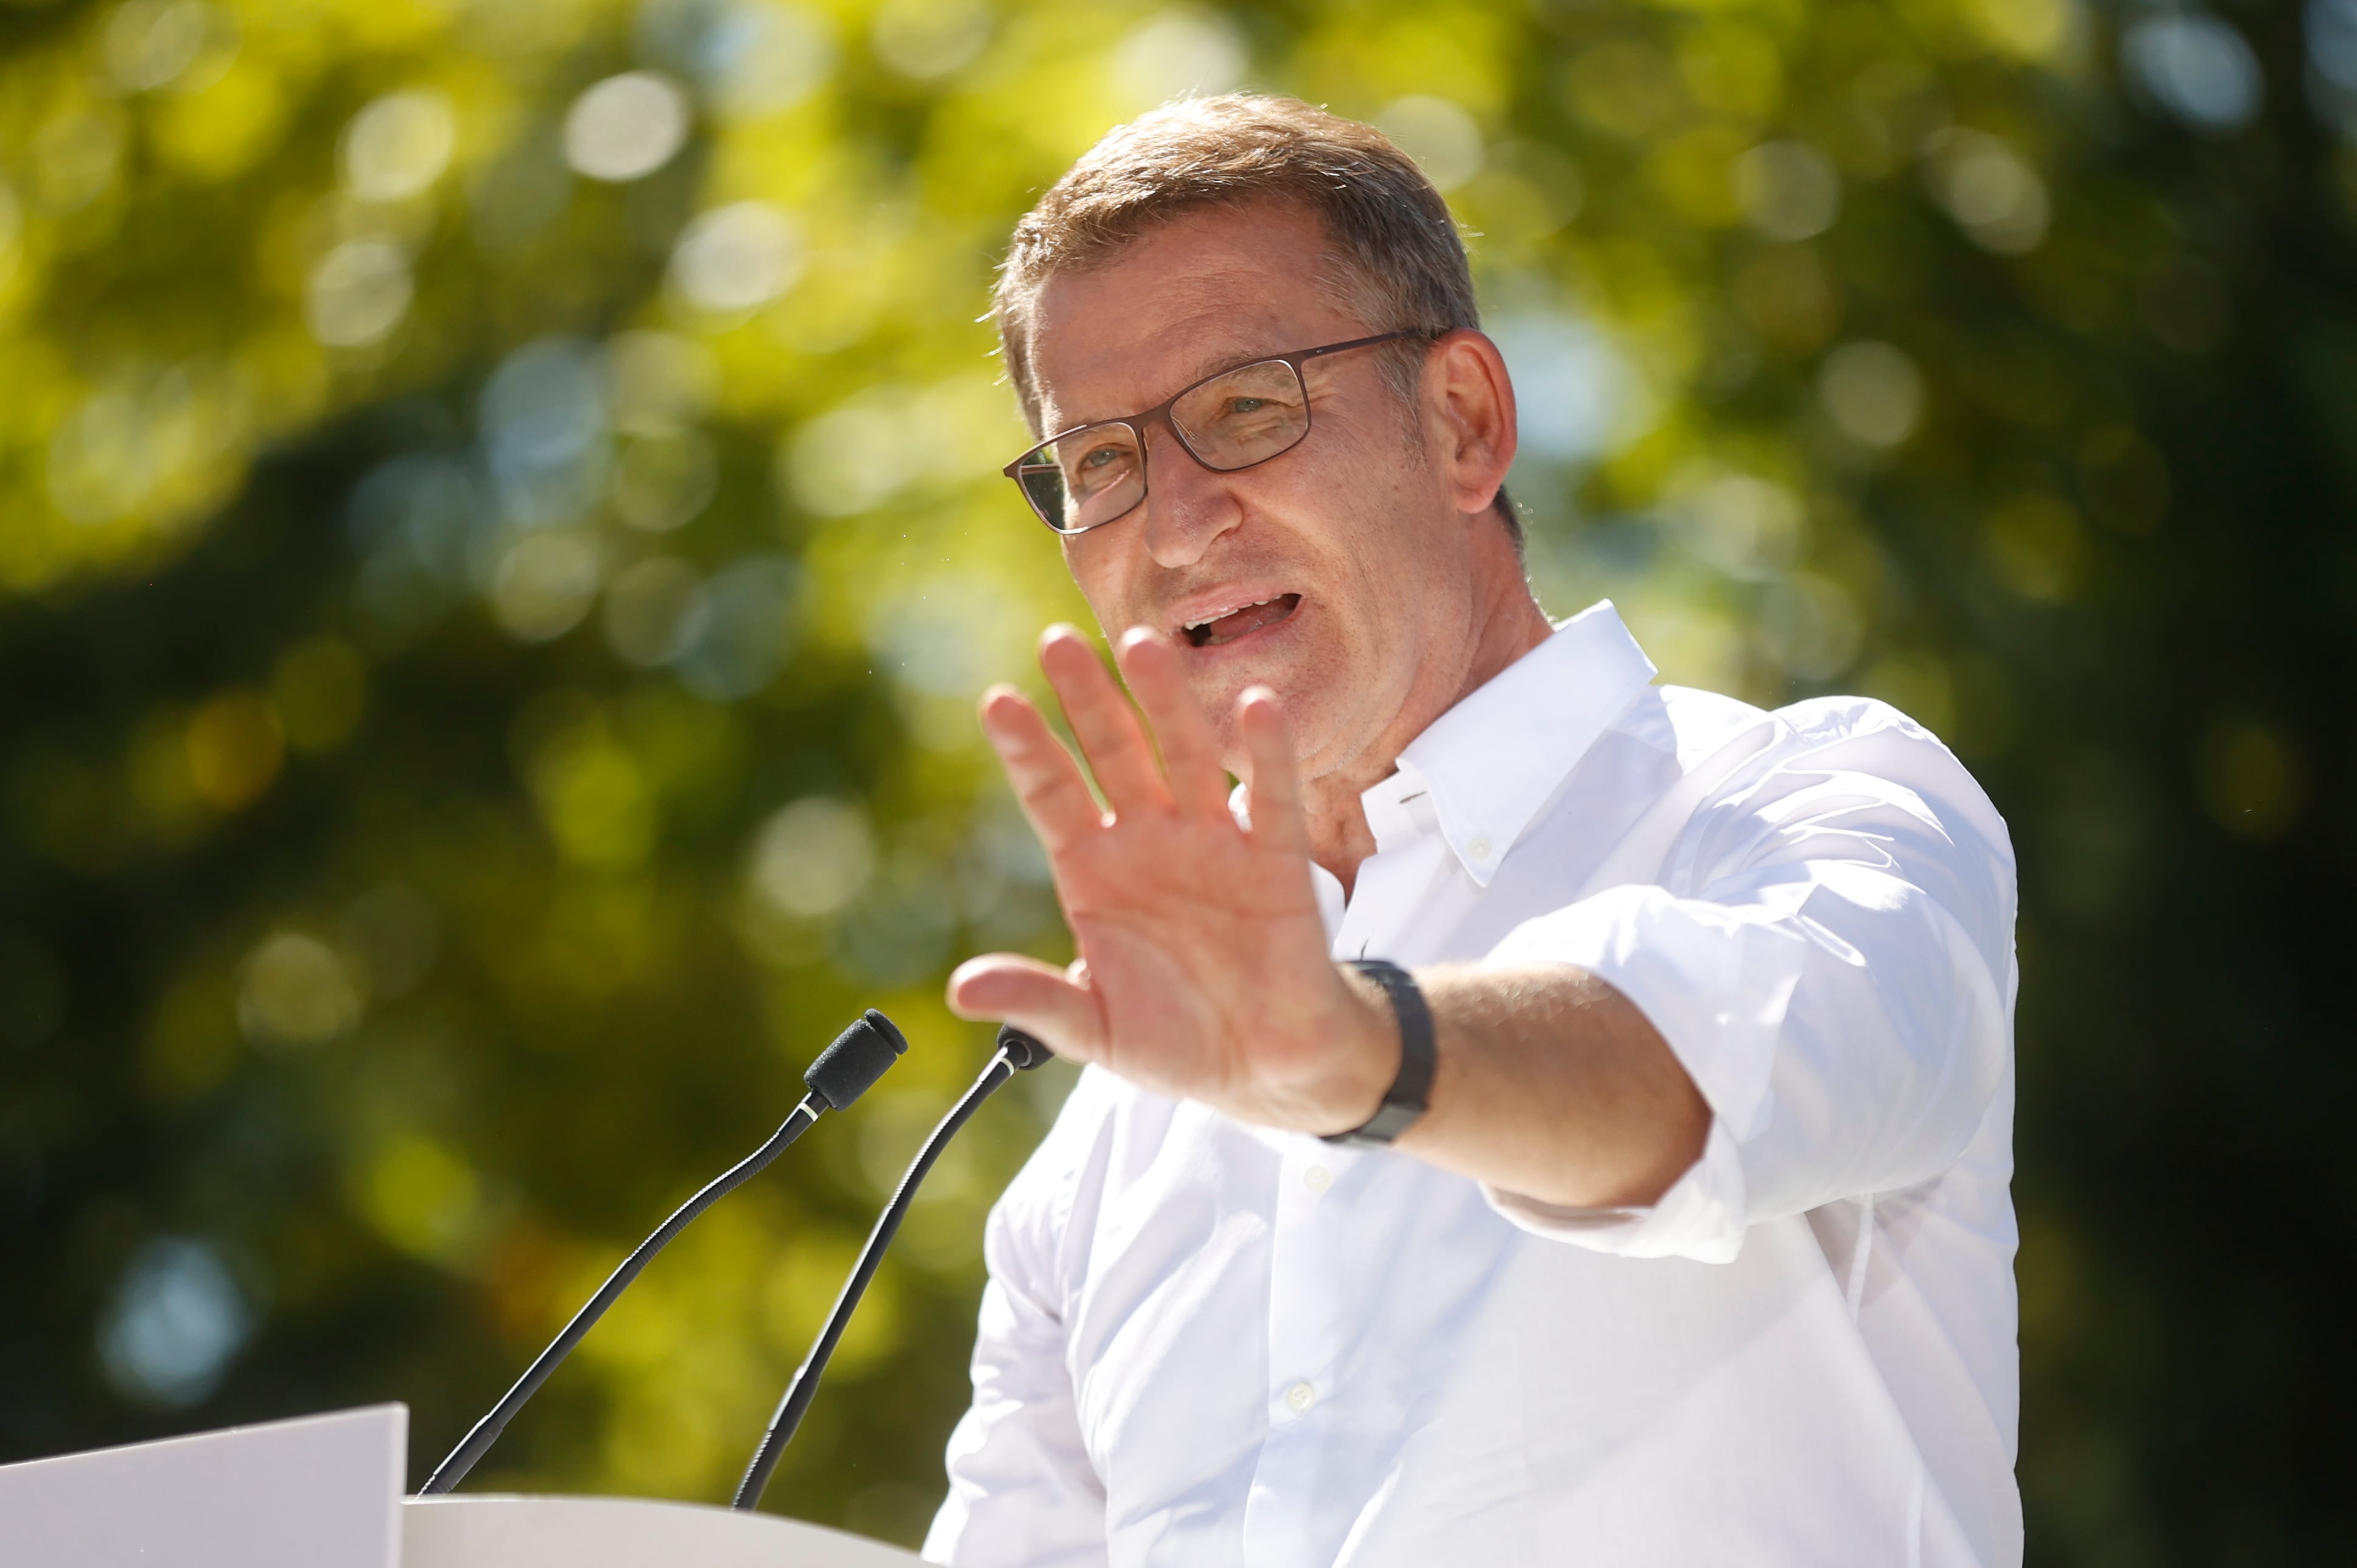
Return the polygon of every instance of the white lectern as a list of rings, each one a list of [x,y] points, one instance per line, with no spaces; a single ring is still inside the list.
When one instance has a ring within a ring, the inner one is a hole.
[[[774,1516],[694,1505],[619,1498],[468,1496],[410,1499],[403,1509],[403,1568],[903,1568],[919,1561],[910,1552],[856,1536]]]
[[[772,1516],[683,1504],[614,1498],[472,1496],[402,1499],[407,1410],[391,1405],[0,1466],[0,1563],[10,1568],[899,1568],[918,1561],[909,1552],[848,1534]]]

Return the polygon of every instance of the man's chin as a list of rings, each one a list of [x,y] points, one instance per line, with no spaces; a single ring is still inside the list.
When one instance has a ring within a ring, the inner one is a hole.
[[[1249,752],[1238,721],[1237,704],[1243,692],[1256,686],[1267,688],[1275,693],[1293,743],[1294,753],[1305,783],[1330,770],[1334,704],[1319,682],[1302,680],[1299,671],[1269,671],[1220,682],[1211,690],[1199,683],[1196,691],[1210,718],[1222,767],[1242,779],[1249,775]]]
[[[1224,732],[1233,729],[1236,705],[1245,691],[1260,686],[1275,693],[1290,721],[1298,703],[1314,699],[1314,685],[1304,681],[1298,664],[1293,660],[1265,658],[1229,660],[1197,660],[1190,658],[1186,665],[1190,686],[1206,712]]]
[[[1212,724],[1226,767],[1239,773],[1246,755],[1235,711],[1244,691],[1265,687],[1275,695],[1308,776],[1315,768],[1314,757],[1330,741],[1331,717],[1337,705],[1335,682],[1348,679],[1347,662],[1321,645],[1307,618],[1297,614],[1232,643],[1200,648],[1181,645],[1179,651],[1189,685]]]

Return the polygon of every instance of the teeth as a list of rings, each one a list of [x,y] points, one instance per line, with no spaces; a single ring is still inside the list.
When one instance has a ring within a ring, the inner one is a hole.
[[[1184,629],[1190,630],[1206,626],[1243,610],[1274,603],[1279,596],[1221,610],[1185,624]]]

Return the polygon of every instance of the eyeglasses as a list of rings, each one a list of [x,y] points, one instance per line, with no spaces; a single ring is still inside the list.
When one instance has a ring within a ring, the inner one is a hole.
[[[1234,472],[1265,462],[1297,446],[1310,431],[1311,414],[1302,366],[1312,360],[1406,338],[1431,337],[1422,329],[1405,329],[1267,358],[1224,371],[1194,383],[1152,410],[1123,418],[1078,425],[1051,436],[1005,467],[1041,521],[1060,534],[1076,534],[1125,518],[1147,496],[1146,435],[1157,424],[1164,424],[1192,460],[1212,472]]]

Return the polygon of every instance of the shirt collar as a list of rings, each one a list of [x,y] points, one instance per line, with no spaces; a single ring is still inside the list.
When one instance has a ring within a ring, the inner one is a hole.
[[[1394,773],[1362,793],[1361,800],[1380,852],[1437,826],[1475,884],[1487,887],[1504,854],[1580,758],[1657,673],[1607,599],[1560,624],[1551,637],[1447,711],[1404,750]]]

